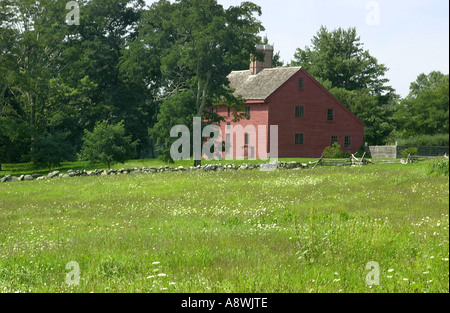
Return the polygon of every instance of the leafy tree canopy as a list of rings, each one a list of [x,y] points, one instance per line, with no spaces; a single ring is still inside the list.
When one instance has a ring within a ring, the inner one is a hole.
[[[398,133],[401,138],[411,137],[421,135],[426,135],[449,134],[449,75],[445,75],[440,72],[431,72],[429,75],[423,74],[419,75],[416,81],[411,84],[410,93],[406,98],[399,103],[395,116],[399,129]]]
[[[123,121],[116,124],[109,124],[107,121],[97,122],[93,132],[85,131],[84,141],[81,154],[82,158],[88,160],[92,163],[101,162],[108,165],[109,170],[114,163],[125,163],[132,155],[134,149],[135,149],[137,142],[132,142],[131,136],[126,136]]]
[[[349,90],[369,89],[374,94],[381,94],[392,91],[392,87],[386,86],[388,79],[384,77],[388,69],[385,65],[379,64],[377,59],[364,49],[359,37],[355,28],[344,29],[340,28],[330,31],[323,25],[312,40],[311,45],[303,49],[299,48],[295,54],[294,59],[291,63],[291,66],[301,66],[314,77],[330,81],[333,87]]]

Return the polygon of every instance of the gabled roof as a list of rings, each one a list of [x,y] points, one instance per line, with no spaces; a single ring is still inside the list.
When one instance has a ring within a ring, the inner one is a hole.
[[[256,75],[251,75],[249,70],[239,71],[234,71],[229,74],[228,78],[230,82],[230,87],[235,90],[235,95],[241,96],[247,100],[265,100],[302,68],[298,67],[287,67],[285,68],[267,68],[263,70]]]

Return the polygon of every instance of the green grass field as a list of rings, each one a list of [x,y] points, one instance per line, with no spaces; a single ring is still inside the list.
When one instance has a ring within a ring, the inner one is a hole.
[[[212,172],[169,172],[147,175],[125,175],[58,179],[0,184],[0,292],[210,292],[267,293],[408,292],[449,292],[449,176],[429,176],[427,163],[406,165],[371,165],[360,168],[317,168],[313,170],[280,170],[273,172],[248,171]],[[366,279],[371,270],[366,268],[367,262],[378,262],[380,269],[380,285],[367,286]],[[79,285],[68,285],[66,280],[73,281],[72,268],[65,266],[72,260],[79,265]],[[136,161],[121,167],[149,166]],[[18,174],[29,170],[12,168],[9,173]]]

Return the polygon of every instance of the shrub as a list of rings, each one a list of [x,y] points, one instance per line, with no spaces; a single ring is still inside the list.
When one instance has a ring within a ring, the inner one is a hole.
[[[332,158],[330,159],[337,158],[342,158],[344,155],[340,145],[337,143],[333,143],[333,145],[325,148],[322,155],[325,158]]]
[[[403,158],[407,159],[409,155],[414,156],[416,156],[418,153],[418,148],[412,147],[404,149],[401,153],[403,157]]]
[[[449,159],[437,159],[431,164],[430,169],[430,174],[439,175],[449,175]]]
[[[123,121],[114,125],[109,125],[106,121],[97,123],[97,124],[92,132],[86,131],[83,141],[83,145],[81,154],[82,158],[89,160],[92,164],[96,162],[101,162],[108,165],[109,170],[114,163],[125,163],[131,157],[137,143],[138,142],[132,142],[131,136],[125,136],[125,129],[123,123]]]

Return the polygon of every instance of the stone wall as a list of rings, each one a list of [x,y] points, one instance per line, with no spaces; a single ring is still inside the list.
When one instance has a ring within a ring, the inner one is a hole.
[[[378,159],[389,158],[394,159],[398,159],[403,157],[401,153],[404,150],[413,146],[366,146],[366,152],[370,153],[371,158]],[[449,147],[442,147],[436,146],[432,147],[422,146],[418,147],[418,156],[429,157],[448,155],[449,153]]]
[[[397,158],[397,147],[395,146],[366,146],[365,148],[367,153],[369,153],[371,158],[378,159]]]
[[[68,170],[66,174],[59,171],[55,171],[51,172],[46,175],[35,174],[29,175],[22,175],[18,177],[10,175],[6,175],[0,179],[0,183],[33,180],[41,180],[57,178],[63,178],[89,176],[102,176],[113,175],[136,174],[149,174],[165,172],[185,172],[192,171],[217,172],[235,170],[253,170],[258,169],[264,171],[268,171],[278,169],[306,169],[318,162],[300,163],[294,161],[290,162],[281,161],[281,162],[262,164],[241,164],[243,165],[227,164],[223,165],[219,164],[209,164],[204,166],[190,167],[185,168],[181,166],[176,168],[170,166],[134,168],[125,169],[95,170],[91,171],[81,170]]]

